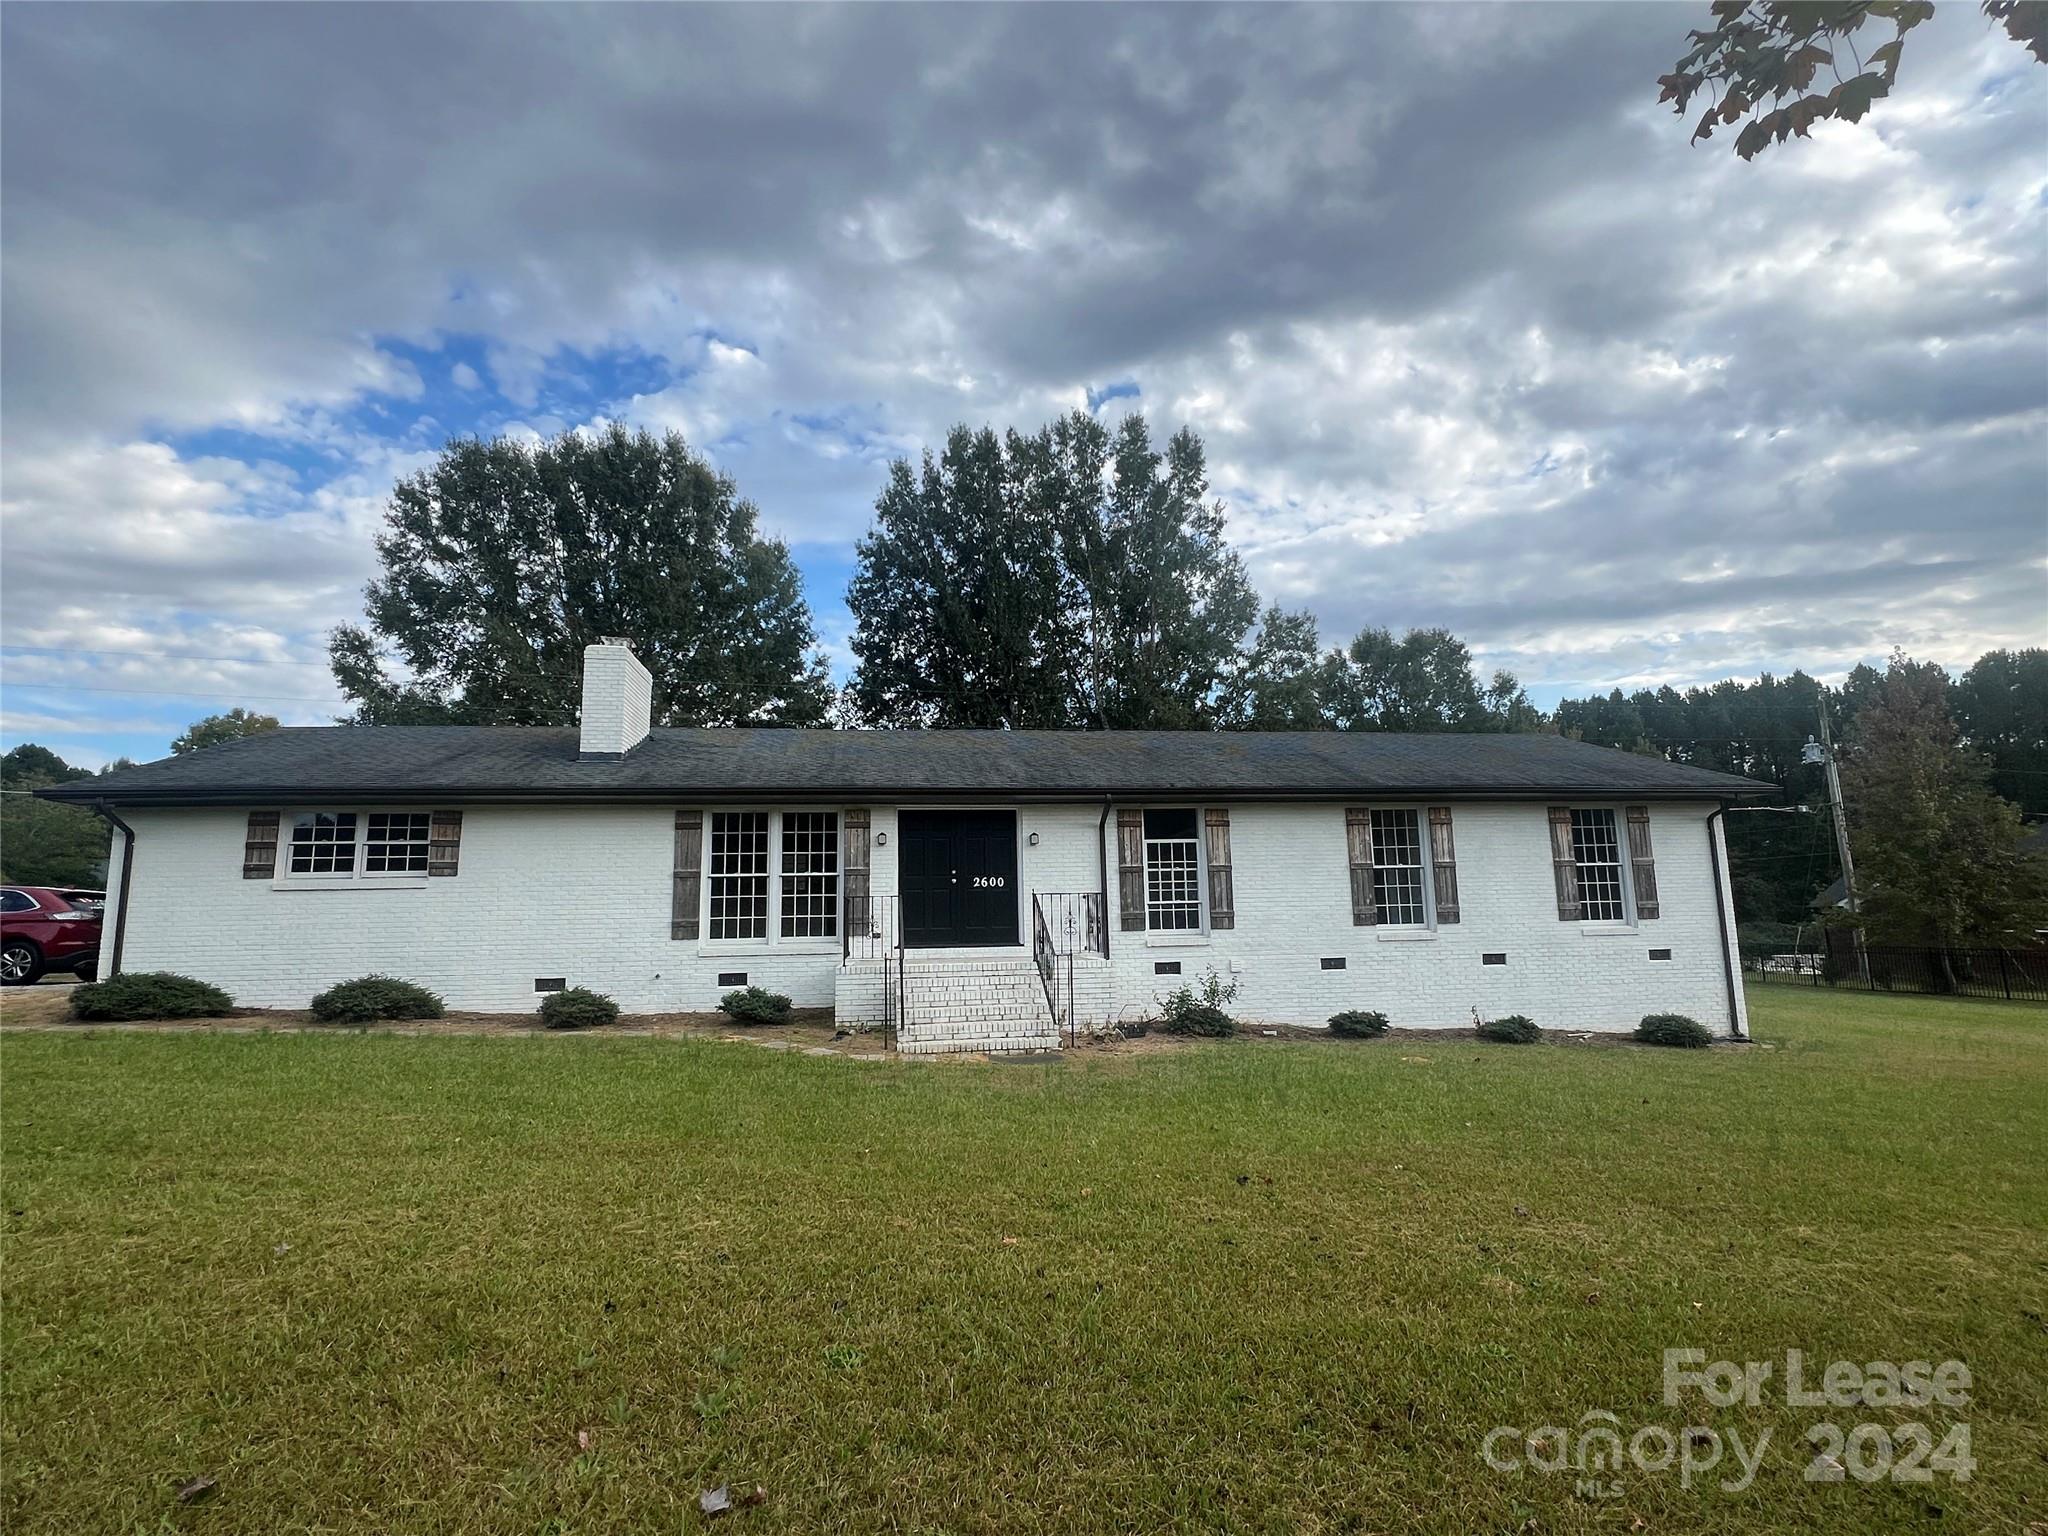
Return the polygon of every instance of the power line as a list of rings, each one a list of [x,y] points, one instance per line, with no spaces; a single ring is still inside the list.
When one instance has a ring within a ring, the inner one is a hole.
[[[68,683],[18,682],[9,681],[4,686],[9,689],[38,689],[46,691],[103,693],[122,695],[178,697],[217,701],[246,699],[270,702],[295,702],[336,706],[346,705],[346,700],[332,697],[290,696],[246,693],[239,690],[214,692],[198,692],[178,690],[111,688]]]
[[[0,643],[0,650],[45,654],[132,657],[150,659],[171,659],[254,666],[289,665],[324,668],[330,665],[325,661],[304,661],[285,658],[257,658],[210,656],[176,652],[24,645],[12,643]]]

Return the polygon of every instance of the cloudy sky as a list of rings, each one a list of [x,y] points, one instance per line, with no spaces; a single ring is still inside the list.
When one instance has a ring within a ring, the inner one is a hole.
[[[238,702],[311,723],[337,709],[322,636],[358,611],[385,492],[453,433],[548,433],[606,418],[679,429],[733,476],[799,558],[824,641],[844,661],[844,585],[886,464],[962,421],[1029,427],[1076,405],[1196,428],[1262,593],[1317,612],[1327,642],[1367,624],[1448,624],[1550,701],[1567,692],[1790,669],[1836,673],[1897,646],[1956,665],[1995,645],[2048,643],[2048,72],[1962,4],[1912,34],[1897,97],[1746,166],[1655,105],[1656,85],[1707,13],[1700,5],[1273,8],[113,7],[5,7],[0,272],[5,741],[40,740],[79,762],[159,755],[185,721]]]

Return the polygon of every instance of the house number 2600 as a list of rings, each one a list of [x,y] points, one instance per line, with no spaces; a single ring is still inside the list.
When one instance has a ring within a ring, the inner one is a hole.
[[[984,875],[973,877],[972,883],[975,888],[1002,888],[1005,884],[1005,877]]]

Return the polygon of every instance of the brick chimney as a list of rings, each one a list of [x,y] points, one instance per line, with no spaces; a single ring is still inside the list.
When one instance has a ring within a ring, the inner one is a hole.
[[[626,638],[606,637],[584,650],[579,761],[619,761],[649,734],[651,715],[651,675],[633,653]]]

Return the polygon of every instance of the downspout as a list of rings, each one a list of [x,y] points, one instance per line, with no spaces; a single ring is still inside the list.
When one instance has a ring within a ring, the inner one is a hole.
[[[102,800],[91,804],[92,811],[123,834],[123,855],[118,891],[110,962],[103,973],[107,976],[117,975],[121,968],[131,887],[135,834],[133,829]]]
[[[1715,909],[1721,942],[1720,947],[1730,1013],[1731,1039],[1746,1042],[1750,1037],[1741,1031],[1737,986],[1738,982],[1730,952],[1727,914],[1716,824],[1728,807],[1723,803],[1710,814],[1705,823],[1706,834],[1709,844],[1709,860],[1713,875]]]
[[[1098,840],[1099,883],[1101,888],[1103,950],[1104,958],[1108,956],[1110,941],[1110,928],[1108,899],[1109,891],[1107,868],[1106,835],[1107,820],[1112,807],[1112,797],[1106,794],[1098,825]]]

